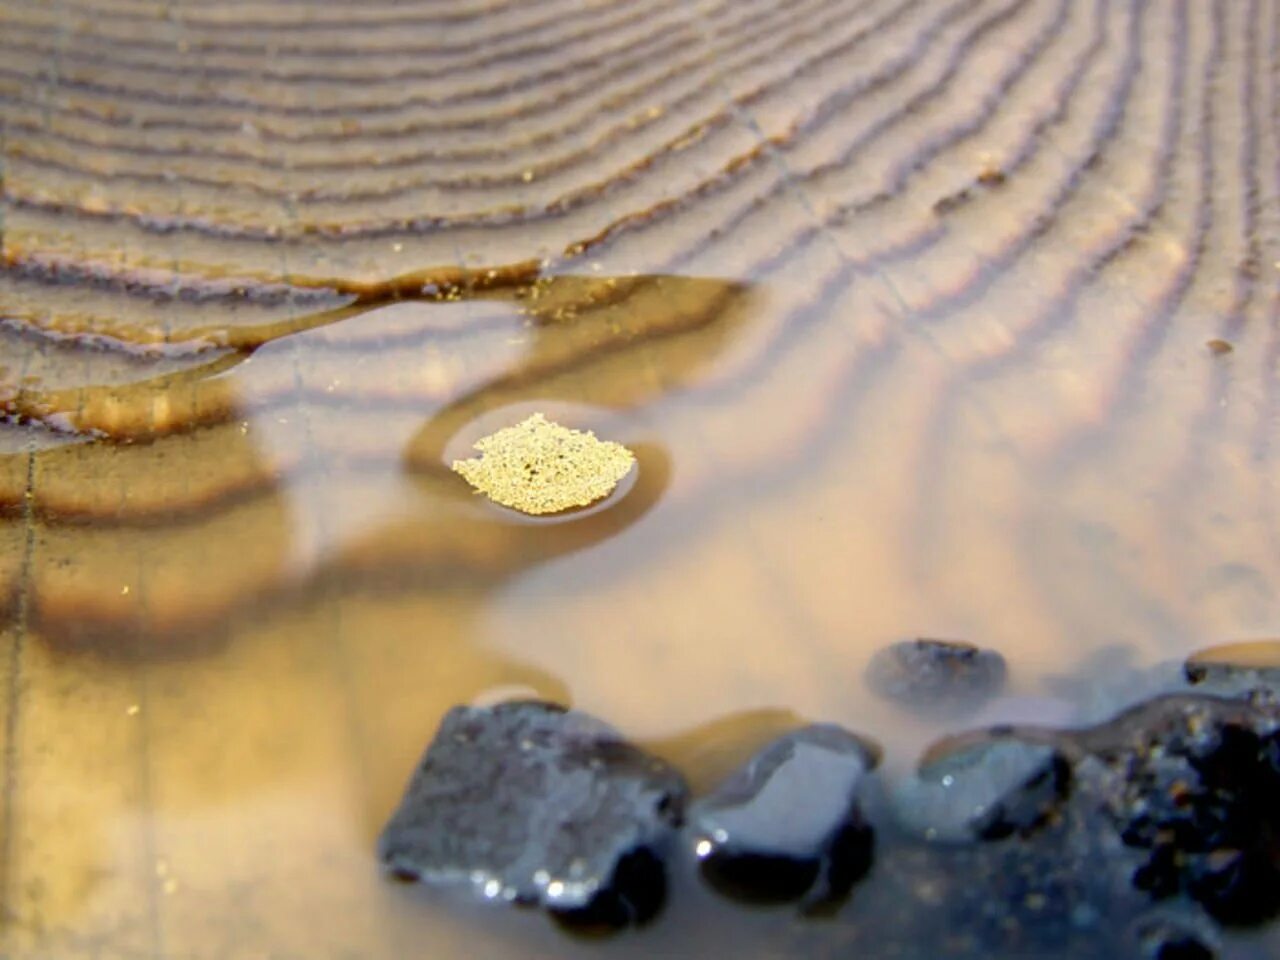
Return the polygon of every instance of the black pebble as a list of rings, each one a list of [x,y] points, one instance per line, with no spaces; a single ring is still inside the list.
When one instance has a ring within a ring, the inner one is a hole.
[[[1119,815],[1122,840],[1130,847],[1144,851],[1145,859],[1132,875],[1134,885],[1159,900],[1185,894],[1221,924],[1254,925],[1280,916],[1280,733],[1261,712],[1253,725],[1246,706],[1234,706],[1223,700],[1171,700],[1172,710],[1157,704],[1142,711],[1155,719],[1142,733],[1146,743],[1132,741],[1116,758],[1116,766],[1124,772],[1123,793],[1111,799],[1110,806]]]
[[[1006,663],[999,653],[962,642],[931,639],[916,639],[896,643],[878,652],[868,665],[865,678],[870,688],[879,695],[906,704],[924,713],[937,714],[973,709],[1003,688],[1006,676]]]
[[[860,793],[876,758],[874,750],[854,735],[834,725],[814,725],[785,735],[764,748],[743,767],[691,810],[690,825],[693,847],[707,882],[725,895],[748,902],[773,903],[803,899],[806,907],[817,912],[841,901],[868,869],[872,858],[873,835],[861,812]]]
[[[616,927],[653,918],[665,898],[664,846],[681,821],[688,790],[682,777],[670,767],[622,740],[612,728],[587,715],[542,702],[518,702],[486,708],[458,707],[449,712],[411,779],[401,803],[381,835],[377,849],[383,864],[396,876],[437,885],[464,885],[487,899],[545,906],[559,920],[576,925]]]
[[[1177,917],[1162,917],[1142,922],[1139,926],[1138,935],[1140,955],[1144,960],[1215,960],[1218,952],[1206,942],[1207,938],[1191,924]]]
[[[1168,940],[1160,944],[1153,956],[1155,960],[1214,960],[1216,954],[1202,942],[1194,937],[1182,937]]]

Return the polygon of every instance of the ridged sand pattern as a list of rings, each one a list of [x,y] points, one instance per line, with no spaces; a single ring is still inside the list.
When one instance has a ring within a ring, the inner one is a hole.
[[[3,788],[0,954],[67,957],[106,943],[104,957],[382,956],[425,938],[479,955],[454,927],[422,929],[364,877],[361,825],[378,821],[442,711],[497,683],[578,697],[632,735],[663,737],[751,705],[774,704],[865,729],[874,721],[846,696],[873,650],[905,635],[959,636],[1002,651],[1025,683],[1121,658],[1173,659],[1204,643],[1275,634],[1280,614],[1280,54],[1280,0],[603,0],[599,2],[0,0],[0,604]],[[521,525],[493,517],[449,471],[444,448],[470,424],[505,407],[557,417],[556,403],[590,406],[640,461],[636,485],[613,505],[574,522]],[[254,844],[310,883],[305,897],[241,854]],[[297,787],[312,814],[271,806]],[[314,919],[330,910],[347,920],[322,938]]]

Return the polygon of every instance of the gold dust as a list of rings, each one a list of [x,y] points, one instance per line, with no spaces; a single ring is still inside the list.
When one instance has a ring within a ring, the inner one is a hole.
[[[499,504],[533,515],[549,514],[588,505],[608,495],[631,469],[635,459],[631,451],[619,443],[597,439],[593,432],[573,430],[548,420],[542,413],[535,413],[517,425],[502,429],[476,442],[474,447],[482,456],[454,462],[451,467],[480,492]]]

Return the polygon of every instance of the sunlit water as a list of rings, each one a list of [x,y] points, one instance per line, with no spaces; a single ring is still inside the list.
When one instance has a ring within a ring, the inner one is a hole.
[[[531,307],[527,295],[390,305],[282,336],[235,362],[176,385],[103,378],[75,410],[115,400],[121,422],[158,398],[207,391],[230,412],[201,429],[127,443],[33,425],[6,427],[3,463],[16,498],[4,527],[3,573],[15,590],[9,629],[5,878],[13,957],[167,957],[648,956],[774,955],[797,920],[791,911],[727,907],[678,866],[669,908],[652,928],[604,941],[574,941],[541,918],[387,881],[373,858],[374,839],[441,716],[451,705],[535,694],[588,710],[682,767],[703,790],[772,734],[804,719],[840,722],[885,746],[885,776],[899,777],[928,743],[950,731],[989,722],[1084,723],[1162,687],[1185,654],[1208,641],[1258,634],[1277,620],[1258,568],[1272,541],[1249,531],[1232,491],[1249,469],[1227,448],[1182,473],[1136,469],[1165,456],[1159,435],[1103,458],[1084,446],[1042,455],[1048,433],[1023,431],[1014,396],[1000,409],[918,331],[860,324],[856,291],[818,296],[800,337],[787,319],[798,279],[748,286],[698,279],[620,280],[552,279],[546,295],[596,305],[573,312]],[[533,520],[487,503],[445,466],[478,437],[536,411],[632,447],[638,468],[608,500],[580,513]],[[908,636],[958,636],[1002,651],[1011,671],[1005,694],[977,713],[947,721],[922,717],[869,693],[862,673],[876,649]],[[44,378],[100,375],[91,355],[77,373],[35,354],[24,361]],[[617,282],[640,286],[610,301]]]

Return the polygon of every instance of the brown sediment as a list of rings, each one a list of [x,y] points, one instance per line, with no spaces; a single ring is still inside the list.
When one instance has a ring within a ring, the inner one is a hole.
[[[260,302],[271,302],[311,293],[353,297],[356,303],[366,305],[424,296],[424,287],[435,287],[443,296],[452,291],[482,292],[529,283],[539,275],[542,264],[535,260],[482,269],[447,266],[424,268],[382,279],[344,276],[310,276],[303,274],[262,272],[240,275],[210,277],[192,272],[117,268],[106,262],[83,261],[25,253],[18,245],[7,245],[2,257],[5,268],[19,276],[43,276],[57,282],[65,277],[73,282],[82,280],[109,288],[200,299],[218,297]]]
[[[716,280],[649,277],[595,278],[560,277],[537,280],[534,265],[518,265],[504,269],[423,271],[377,283],[345,282],[349,303],[256,327],[202,327],[187,334],[206,343],[188,354],[150,356],[145,343],[135,352],[116,339],[125,373],[109,383],[94,382],[93,365],[108,363],[110,342],[97,334],[59,334],[53,345],[84,364],[79,383],[67,388],[44,388],[41,377],[28,373],[15,382],[0,381],[0,413],[21,422],[39,422],[60,431],[81,432],[102,439],[136,442],[235,420],[287,397],[307,394],[286,365],[276,364],[255,379],[251,391],[229,373],[273,341],[355,319],[379,307],[410,300],[448,304],[481,299],[497,302],[538,330],[558,326],[557,332],[530,340],[534,348],[520,366],[495,379],[490,389],[508,389],[523,381],[550,377],[622,349],[635,349],[649,339],[678,336],[735,316],[746,287]],[[438,399],[429,389],[408,387],[395,392],[400,403]],[[34,325],[30,350],[48,351],[39,325]],[[418,348],[431,346],[430,327],[420,328]],[[163,358],[173,368],[157,374],[149,371]],[[358,332],[350,348],[360,350]]]
[[[359,302],[282,325],[251,350],[194,353],[166,359],[191,366],[163,377],[46,393],[27,383],[7,403],[30,421],[85,435],[86,441],[0,457],[0,527],[37,526],[40,546],[27,583],[29,613],[44,634],[72,646],[109,650],[109,637],[130,638],[125,648],[146,647],[148,637],[205,634],[263,603],[255,597],[308,598],[338,582],[488,583],[509,560],[531,554],[502,546],[508,533],[458,518],[441,524],[410,516],[367,549],[354,546],[327,561],[334,572],[292,569],[282,491],[330,488],[358,501],[366,486],[403,473],[432,497],[456,497],[443,449],[459,427],[488,408],[533,398],[584,397],[601,408],[622,411],[656,398],[698,373],[749,315],[750,288],[733,282],[683,277],[541,277],[529,284],[501,285],[520,272],[491,270],[464,285],[440,287],[414,301]],[[454,355],[460,344],[494,349],[515,335],[525,343],[512,361],[447,379],[403,373]],[[153,550],[168,558],[163,575],[152,575],[149,590],[122,593],[119,570],[132,568]],[[489,313],[439,339],[432,312],[483,306]],[[62,345],[81,352],[79,369],[89,372],[107,356],[92,338],[67,335]],[[414,312],[395,324],[376,311],[392,302]],[[233,559],[244,543],[254,544],[251,564]],[[268,428],[276,430],[269,447],[260,442]],[[543,534],[548,549],[564,536]],[[663,357],[660,377],[648,363]],[[17,589],[17,569],[3,590]],[[643,486],[660,481],[660,469]]]
[[[0,629],[15,654],[0,663],[6,790],[0,880],[17,956],[72,955],[89,943],[137,955],[394,954],[410,938],[449,952],[449,921],[354,882],[371,833],[440,710],[489,682],[517,681],[581,702],[677,753],[701,748],[665,735],[770,703],[859,726],[872,706],[848,693],[869,652],[903,631],[962,631],[1000,649],[1025,684],[1118,637],[1153,659],[1180,658],[1188,636],[1249,636],[1275,622],[1277,410],[1274,193],[1277,167],[1274,5],[1015,0],[581,3],[169,4],[144,0],[14,1],[0,8],[0,118],[5,128],[0,394],[12,421],[0,425]],[[448,445],[555,404],[587,406],[592,428],[637,450],[640,485],[596,515],[537,523],[486,511],[447,470]],[[526,943],[462,924],[453,953],[516,954]],[[266,877],[247,847],[277,850],[306,887]],[[679,923],[648,931],[633,949],[681,953]],[[750,923],[714,943],[747,956],[760,950]],[[351,920],[336,932],[314,928],[316,903]],[[1229,363],[1210,359],[1217,340],[1233,345]]]

